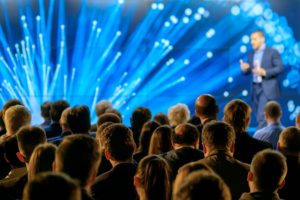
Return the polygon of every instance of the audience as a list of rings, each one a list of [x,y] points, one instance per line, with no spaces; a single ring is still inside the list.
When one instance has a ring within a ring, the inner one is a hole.
[[[54,161],[57,148],[56,146],[50,143],[45,143],[47,144],[41,144],[36,147],[35,148],[30,158],[28,168],[28,179],[29,181],[33,179],[36,175],[43,172],[52,171],[52,165]]]
[[[205,165],[209,167],[217,174],[221,177],[230,189],[231,193],[232,199],[238,199],[242,193],[249,191],[249,188],[247,182],[247,174],[249,170],[249,165],[236,160],[233,156],[235,141],[235,135],[234,131],[232,127],[226,123],[222,122],[217,122],[213,121],[206,124],[203,129],[202,136],[203,150],[205,158],[190,164],[192,165]]]
[[[95,181],[97,175],[97,171],[100,163],[100,157],[99,148],[98,144],[95,139],[90,136],[82,134],[78,134],[74,135],[68,136],[67,135],[57,149],[54,163],[54,172],[62,172],[67,174],[71,177],[78,180],[80,184],[81,190],[81,196],[82,200],[91,200],[93,199],[90,194],[90,187]]]
[[[48,139],[53,137],[60,136],[62,133],[62,129],[59,123],[62,113],[66,108],[70,107],[69,103],[67,101],[63,100],[60,100],[53,102],[51,105],[50,111],[51,123],[50,125],[44,128],[45,131]]]
[[[68,108],[66,108],[62,113],[61,117],[59,121],[60,127],[61,125],[62,131],[61,136],[64,137],[72,134],[72,132],[69,126],[68,121],[68,117],[70,114],[72,110],[70,107]]]
[[[143,127],[141,132],[139,142],[139,146],[137,151],[134,155],[133,157],[136,162],[138,162],[143,158],[148,155],[150,143],[151,138],[155,129],[159,127],[159,124],[154,121],[148,121],[150,122],[146,122]]]
[[[231,196],[230,191],[228,187],[220,177],[214,173],[204,170],[200,170],[193,172],[186,177],[185,178],[183,182],[180,186],[173,194],[173,200],[196,200],[200,199],[215,200],[231,200]]]
[[[168,164],[164,159],[157,155],[149,155],[142,159],[139,164],[137,170],[136,174],[134,178],[134,184],[140,200],[151,200],[149,199],[158,200],[171,200],[171,191],[170,174],[170,170]]]
[[[224,111],[224,115],[223,120],[229,124],[233,127],[236,135],[235,144],[234,158],[240,161],[250,164],[254,155],[258,152],[264,149],[269,148],[273,148],[272,144],[262,141],[256,139],[250,136],[247,132],[248,127],[250,122],[251,109],[249,105],[243,101],[239,99],[235,99],[226,104]]]
[[[51,173],[47,172],[49,173],[43,173],[37,176],[27,184],[24,190],[23,196],[23,200],[55,200],[53,199],[62,200],[81,200],[81,196],[80,187],[77,181],[74,180],[65,174],[59,173]]]
[[[155,115],[153,120],[159,124],[160,125],[170,125],[169,119],[168,116],[161,112],[160,112]]]
[[[67,123],[70,130],[73,134],[85,134],[89,135],[90,128],[91,126],[90,121],[90,112],[88,107],[86,106],[75,106],[71,108],[67,115]]]
[[[172,146],[171,137],[173,130],[170,126],[166,125],[164,125],[155,129],[152,136],[151,137],[148,154],[162,154],[172,150]]]
[[[132,157],[136,147],[134,142],[133,135],[131,130],[125,126],[120,124],[114,124],[105,128],[103,134],[105,138],[104,149],[105,157],[109,160],[113,167],[110,171],[100,175],[96,178],[96,181],[92,187],[92,192],[93,196],[96,200],[101,199],[101,200],[112,199],[136,199],[137,195],[133,184],[134,176],[135,175],[137,166],[134,162]]]
[[[178,125],[175,129],[175,131],[173,131],[171,136],[173,147],[174,150],[172,150],[162,155],[167,161],[169,164],[171,168],[172,172],[172,176],[173,180],[176,177],[178,169],[185,164],[190,162],[199,160],[203,158],[204,157],[203,152],[199,150],[199,133],[197,129],[194,125],[186,123]]]
[[[95,109],[97,117],[98,119],[99,117],[99,116],[113,109],[113,107],[112,103],[107,100],[103,100],[99,101],[96,105]],[[97,131],[97,124],[93,124],[90,131],[95,132]]]
[[[284,186],[285,181],[284,181],[287,171],[287,165],[284,156],[280,153],[273,150],[268,150],[268,149],[259,152],[255,155],[251,163],[250,171],[249,171],[247,179],[249,183],[250,193],[245,193],[241,196],[240,200],[281,200],[278,194],[278,190]]]
[[[41,115],[44,120],[40,125],[43,129],[44,128],[50,125],[51,123],[50,111],[52,103],[48,101],[47,101],[43,103],[40,108],[41,110]]]
[[[101,126],[102,124],[106,122],[121,123],[121,120],[119,116],[113,113],[105,113],[103,114],[98,117],[97,123],[97,127]]]
[[[149,121],[150,121],[152,117],[152,113],[151,112],[148,108],[144,107],[137,107],[133,112],[130,119],[131,129],[133,133],[134,140],[137,145],[139,145],[139,140],[141,132],[142,129],[144,124]]]
[[[169,108],[168,112],[169,122],[170,120],[170,125],[175,128],[178,125],[182,123],[186,123],[190,118],[190,111],[187,105],[185,104],[179,103]]]
[[[265,106],[264,111],[265,119],[267,123],[267,126],[261,129],[256,131],[253,136],[254,138],[271,143],[273,146],[273,148],[276,148],[280,133],[282,132],[284,128],[281,124],[280,120],[282,115],[281,107],[280,106],[277,102],[273,101],[269,101]]]
[[[298,196],[299,196],[299,185],[298,185],[300,178],[300,129],[299,129],[295,127],[287,127],[281,134],[279,138],[278,145],[278,150],[285,156],[287,164],[288,169],[285,181],[285,183],[284,187],[280,190],[279,191],[280,197],[284,199],[293,199]]]

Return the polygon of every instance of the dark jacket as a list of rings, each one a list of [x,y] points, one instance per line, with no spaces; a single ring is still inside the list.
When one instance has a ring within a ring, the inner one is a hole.
[[[270,193],[258,192],[254,192],[252,193],[246,193],[242,194],[242,197],[241,195],[240,200],[280,200],[280,199],[277,193]]]

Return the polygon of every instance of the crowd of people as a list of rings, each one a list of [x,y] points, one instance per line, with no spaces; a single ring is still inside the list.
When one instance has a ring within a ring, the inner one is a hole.
[[[7,101],[0,111],[0,200],[20,199],[29,200],[43,199],[90,200],[120,199],[125,200],[191,200],[198,199],[221,200],[239,199],[244,200],[261,199],[265,200],[288,199],[300,199],[298,192],[300,176],[300,113],[293,127],[284,127],[281,123],[282,110],[279,103],[270,100],[264,107],[266,126],[256,131],[253,136],[247,132],[251,119],[251,108],[247,103],[239,99],[232,100],[225,105],[223,119],[218,119],[219,105],[212,95],[202,94],[195,101],[195,115],[191,116],[188,107],[181,103],[170,107],[167,114],[161,112],[154,115],[147,107],[139,107],[134,110],[130,119],[130,127],[123,124],[122,114],[107,100],[98,101],[95,109],[98,119],[96,124],[91,124],[90,111],[87,105],[72,106],[66,101],[45,102],[41,106],[41,115],[44,119],[43,123],[37,126],[32,126],[30,112],[21,101],[14,99]]]

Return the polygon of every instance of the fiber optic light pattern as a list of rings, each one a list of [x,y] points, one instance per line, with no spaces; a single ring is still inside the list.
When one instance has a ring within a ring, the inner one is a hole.
[[[154,113],[161,111],[166,112],[168,107],[179,102],[188,103],[192,111],[194,99],[201,93],[212,93],[216,96],[221,105],[233,98],[243,98],[250,102],[248,89],[249,79],[240,76],[239,59],[246,58],[246,52],[250,50],[249,35],[254,29],[261,28],[266,32],[269,44],[280,50],[284,64],[294,66],[282,84],[288,88],[299,86],[293,75],[299,71],[299,43],[293,37],[292,32],[284,18],[273,12],[266,1],[220,1],[175,0],[166,2],[160,1],[127,1],[123,0],[109,1],[84,0],[80,1],[41,1],[18,1],[2,0],[0,19],[0,75],[1,87],[0,91],[1,105],[9,98],[19,98],[38,116],[39,106],[45,100],[67,99],[72,105],[79,104],[89,105],[93,114],[96,102],[102,99],[108,99],[123,113],[126,124],[132,111],[136,107],[142,105],[149,106]]]

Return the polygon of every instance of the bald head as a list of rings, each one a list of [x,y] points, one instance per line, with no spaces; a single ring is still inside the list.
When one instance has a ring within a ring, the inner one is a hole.
[[[199,117],[201,121],[206,118],[211,118],[216,119],[217,117],[218,111],[219,111],[217,103],[215,99],[212,95],[208,94],[205,94],[198,97],[195,102],[195,110],[197,117]]]

